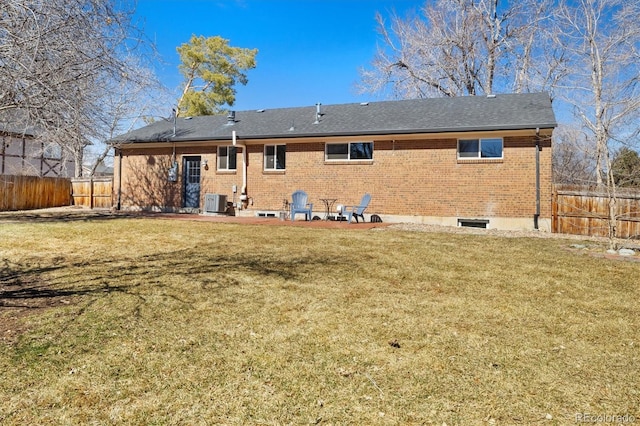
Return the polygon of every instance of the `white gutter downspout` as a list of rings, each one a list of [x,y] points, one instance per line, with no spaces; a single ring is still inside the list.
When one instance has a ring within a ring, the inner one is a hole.
[[[232,132],[232,143],[234,147],[238,146],[242,148],[243,150],[242,160],[243,178],[240,200],[244,203],[247,199],[246,191],[247,187],[247,149],[245,144],[239,143],[237,139],[237,135],[235,129]]]

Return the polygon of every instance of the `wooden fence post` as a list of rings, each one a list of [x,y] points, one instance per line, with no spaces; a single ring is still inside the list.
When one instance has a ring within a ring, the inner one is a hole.
[[[90,209],[92,209],[93,211],[94,205],[94,184],[93,177],[90,177],[89,182],[90,192],[89,196],[90,202]]]
[[[551,232],[554,233],[558,233],[558,227],[559,229],[558,222],[558,192],[556,188],[554,187],[552,195],[552,221]]]

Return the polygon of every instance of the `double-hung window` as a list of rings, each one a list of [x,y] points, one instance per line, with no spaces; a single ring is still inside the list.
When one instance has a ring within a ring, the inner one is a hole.
[[[460,139],[458,142],[458,159],[499,159],[503,158],[503,138],[486,138],[484,139]]]
[[[286,166],[286,145],[265,145],[264,152],[264,170],[275,171],[284,170]]]
[[[236,156],[237,152],[237,148],[233,146],[218,146],[218,156],[217,169],[221,171],[235,171],[237,168],[237,160]]]
[[[338,160],[345,160],[349,161],[362,160],[373,160],[373,142],[353,142],[349,143],[327,143],[325,146],[325,161]]]

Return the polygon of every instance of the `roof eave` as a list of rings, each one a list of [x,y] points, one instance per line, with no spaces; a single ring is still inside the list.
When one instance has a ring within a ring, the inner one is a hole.
[[[473,133],[499,131],[514,131],[552,129],[558,126],[556,123],[541,123],[537,124],[494,126],[481,126],[448,128],[414,129],[409,130],[395,129],[360,131],[313,132],[297,133],[260,134],[248,135],[238,134],[238,138],[242,139],[261,140],[297,139],[347,137],[370,136],[403,135],[438,134],[455,133]],[[160,139],[111,140],[106,143],[112,145],[154,143],[175,143],[216,141],[231,141],[231,135],[225,135],[223,136],[207,136],[184,138],[186,137],[172,137]]]

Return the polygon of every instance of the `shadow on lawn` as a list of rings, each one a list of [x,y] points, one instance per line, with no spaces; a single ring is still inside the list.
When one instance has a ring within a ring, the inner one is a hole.
[[[0,265],[0,308],[39,309],[72,303],[73,298],[105,290],[93,286],[77,285],[81,283],[72,283],[67,287],[62,287],[54,284],[44,275],[68,268],[70,266],[61,263],[43,266],[39,265],[23,265],[11,263],[4,259]]]
[[[239,284],[235,276],[255,277],[256,281],[269,278],[287,281],[298,280],[311,271],[317,272],[319,268],[334,268],[345,267],[344,263],[330,256],[318,255],[271,257],[265,253],[251,253],[229,254],[220,253],[220,248],[203,246],[199,247],[139,256],[134,255],[125,259],[93,259],[81,262],[68,263],[62,258],[56,258],[46,263],[22,264],[12,263],[7,260],[0,260],[0,308],[20,308],[37,309],[73,303],[80,296],[99,296],[118,292],[138,297],[158,293],[186,304],[196,303],[198,296],[185,291],[184,284],[174,284],[179,281],[205,292],[220,291]]]
[[[126,218],[140,218],[142,214],[134,212],[115,212],[108,210],[86,210],[82,209],[74,210],[70,208],[66,210],[61,211],[57,210],[42,210],[11,212],[0,212],[0,223],[5,222],[23,222],[36,223],[59,222],[89,221],[100,220],[108,220]]]
[[[286,283],[303,283],[312,271],[315,275],[329,269],[333,271],[348,267],[348,263],[325,254],[296,253],[275,255],[268,251],[229,253],[227,248],[207,244],[189,248],[149,254],[130,253],[120,259],[106,254],[98,258],[89,258],[74,262],[61,256],[50,258],[34,258],[18,263],[0,257],[0,342],[13,344],[30,328],[23,319],[44,310],[73,306],[73,310],[62,314],[66,319],[60,324],[59,332],[63,332],[96,303],[112,304],[114,312],[119,312],[133,322],[147,312],[163,308],[160,304],[177,305],[188,309],[205,299],[222,304],[240,301],[237,291],[244,291],[241,286],[254,286],[258,289],[267,280]],[[129,299],[125,302],[120,296],[124,296]]]

